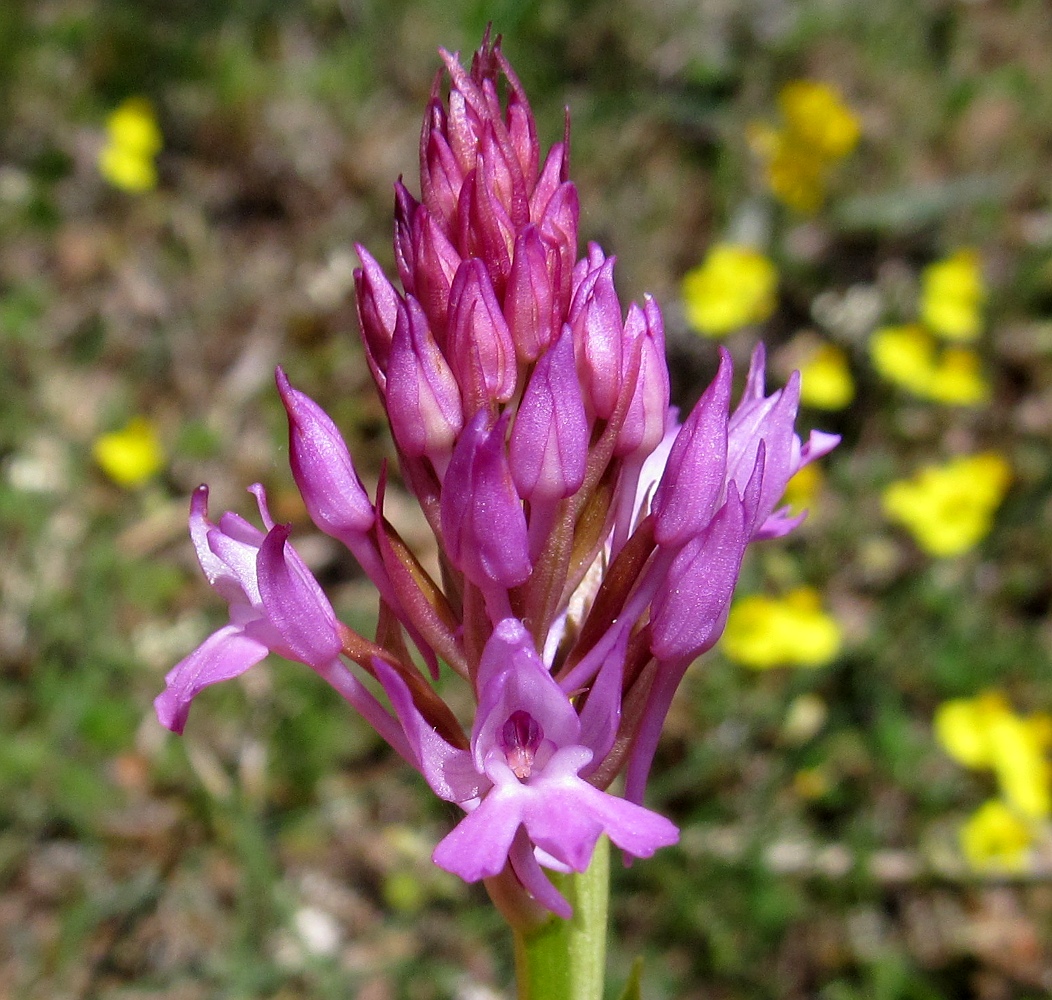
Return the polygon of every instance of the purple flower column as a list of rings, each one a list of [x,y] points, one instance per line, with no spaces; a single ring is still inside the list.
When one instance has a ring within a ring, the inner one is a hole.
[[[498,45],[486,38],[467,69],[445,51],[420,133],[420,200],[400,182],[395,186],[395,283],[363,247],[356,276],[357,306],[366,360],[390,422],[399,478],[419,502],[437,542],[441,575],[435,580],[384,515],[387,470],[370,501],[335,423],[278,370],[278,388],[288,415],[292,473],[316,527],[346,545],[378,588],[377,636],[370,640],[344,625],[259,498],[265,532],[230,514],[212,526],[199,492],[191,512],[191,531],[205,575],[230,606],[231,621],[174,669],[157,704],[162,722],[179,732],[192,700],[206,685],[241,674],[272,651],[308,665],[333,684],[439,794],[466,814],[435,849],[435,862],[469,881],[484,880],[495,901],[521,930],[548,912],[568,916],[571,905],[544,873],[585,872],[603,835],[631,856],[644,857],[677,839],[674,825],[641,804],[664,717],[686,668],[719,639],[744,553],[751,542],[785,534],[799,521],[776,506],[792,473],[834,446],[837,439],[816,432],[804,445],[795,432],[799,379],[767,395],[762,349],[754,353],[741,403],[731,411],[732,363],[725,352],[715,379],[682,425],[671,407],[661,314],[653,299],[623,310],[614,285],[614,260],[593,244],[578,260],[578,195],[568,176],[568,135],[542,158],[530,104]],[[457,718],[432,685],[442,661],[467,684],[472,717]],[[363,674],[379,682],[385,702],[374,696]],[[415,665],[412,646],[431,670],[431,679]],[[624,772],[625,797],[610,790]]]

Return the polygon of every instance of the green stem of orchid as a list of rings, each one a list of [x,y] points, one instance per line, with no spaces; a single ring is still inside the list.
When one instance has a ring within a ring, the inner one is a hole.
[[[552,881],[573,906],[573,916],[568,921],[554,916],[530,930],[515,930],[515,955],[519,1000],[602,1000],[605,966],[609,889],[609,841],[602,836],[596,846],[590,867],[582,874],[552,875]]]

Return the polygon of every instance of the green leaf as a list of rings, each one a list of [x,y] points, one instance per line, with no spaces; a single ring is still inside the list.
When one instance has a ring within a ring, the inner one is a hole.
[[[620,996],[619,1000],[641,1000],[641,981],[644,962],[643,956],[637,956],[633,963],[632,968],[624,989]]]

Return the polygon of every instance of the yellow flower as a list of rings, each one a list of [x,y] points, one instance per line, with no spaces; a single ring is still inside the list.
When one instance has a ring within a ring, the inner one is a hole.
[[[748,667],[763,669],[782,665],[806,667],[819,667],[833,660],[841,647],[841,629],[836,620],[822,610],[819,592],[809,587],[800,587],[779,598],[754,595],[739,600],[732,606],[721,645],[727,657]]]
[[[766,184],[779,201],[801,214],[812,214],[820,208],[824,199],[830,168],[854,148],[860,136],[860,122],[833,87],[813,81],[797,80],[786,84],[780,92],[778,100],[784,125],[777,129],[761,123],[753,123],[748,130],[749,145],[764,164]]]
[[[962,249],[944,260],[929,265],[921,274],[921,318],[932,331],[950,340],[971,341],[978,337],[982,324],[981,310],[986,298],[986,291],[981,272],[978,254],[972,249]]]
[[[982,373],[980,359],[974,351],[959,346],[944,349],[932,368],[924,395],[936,402],[951,405],[971,406],[987,402],[990,395],[990,386]]]
[[[755,122],[748,130],[748,140],[753,152],[764,162],[764,179],[772,194],[786,206],[803,215],[812,215],[820,209],[824,200],[827,181],[828,161],[787,131],[774,129]]]
[[[782,504],[787,504],[796,512],[813,509],[815,502],[823,487],[824,482],[823,475],[817,463],[811,463],[804,466],[788,480],[782,500]]]
[[[92,450],[93,457],[104,473],[120,486],[133,487],[143,484],[151,478],[164,466],[165,456],[157,431],[153,423],[141,417],[135,417],[123,429],[100,436],[94,443]]]
[[[941,704],[935,712],[934,727],[937,740],[950,756],[968,768],[993,770],[1004,798],[1021,815],[1032,818],[1043,818],[1052,814],[1052,766],[1047,758],[1052,742],[1052,719],[1040,713],[1027,717],[1016,715],[1000,693],[990,691],[969,699],[955,699]]]
[[[850,153],[858,143],[861,133],[859,120],[842,99],[838,91],[830,85],[810,80],[797,80],[787,83],[779,92],[778,103],[789,132],[818,155],[828,160],[841,159]]]
[[[1027,866],[1029,851],[1035,840],[1033,827],[1015,813],[1002,801],[996,799],[985,802],[964,824],[960,833],[960,841],[963,854],[970,865],[979,870],[991,869],[1012,872],[1024,871]]]
[[[762,322],[772,314],[776,306],[777,271],[772,262],[759,251],[747,246],[731,244],[717,244],[710,251],[703,262],[684,276],[682,288],[688,322],[698,331],[709,336],[719,336],[733,332],[750,324]]]
[[[919,323],[882,327],[874,332],[869,341],[870,358],[879,375],[919,397],[948,405],[974,405],[987,401],[990,393],[989,385],[982,373],[980,360],[973,350],[960,347],[950,347],[940,350],[935,338]]]
[[[822,410],[839,410],[847,406],[854,399],[854,385],[846,353],[834,344],[823,344],[800,366],[801,384],[801,403]]]
[[[893,482],[885,489],[882,499],[883,512],[889,519],[906,527],[925,551],[934,556],[943,557],[959,555],[974,547],[989,531],[993,513],[1009,487],[1010,471],[1007,461],[995,453],[984,453],[975,456],[958,458],[940,466],[929,466],[922,469],[911,479]]]
[[[923,395],[929,382],[934,363],[934,343],[923,327],[916,323],[883,327],[875,331],[869,341],[870,357],[877,372],[886,379],[919,395]]]
[[[112,185],[128,192],[136,193],[152,189],[158,183],[154,159],[162,147],[162,137],[151,104],[143,98],[129,98],[111,113],[106,122],[107,142],[99,156],[98,164],[101,175]]]

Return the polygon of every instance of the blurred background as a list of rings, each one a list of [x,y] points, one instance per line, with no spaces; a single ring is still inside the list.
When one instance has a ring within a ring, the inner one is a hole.
[[[310,527],[286,465],[285,421],[271,379],[277,362],[337,419],[368,485],[393,451],[358,343],[353,303],[354,241],[391,266],[392,182],[402,173],[415,191],[418,128],[442,46],[469,54],[491,20],[531,98],[545,146],[560,138],[568,106],[584,236],[616,254],[622,303],[652,292],[664,307],[676,401],[690,406],[714,372],[720,341],[742,362],[758,339],[768,343],[777,382],[804,368],[803,423],[844,435],[819,474],[794,482],[789,500],[811,514],[793,538],[760,546],[747,564],[725,643],[693,668],[671,714],[647,801],[682,825],[682,845],[614,874],[611,992],[643,953],[646,998],[1028,998],[1052,991],[1052,851],[1049,832],[1052,654],[1052,22],[1044,0],[500,0],[5,0],[0,6],[0,920],[0,998],[319,998],[481,1000],[511,996],[511,944],[483,893],[432,867],[429,853],[456,817],[307,669],[275,660],[199,698],[182,740],[161,730],[150,710],[166,671],[226,618],[201,576],[185,531],[190,491],[208,481],[214,510],[253,510],[244,487],[261,480],[344,619],[367,630],[376,601],[351,559]],[[427,551],[426,525],[397,491],[387,508],[405,538]]]

